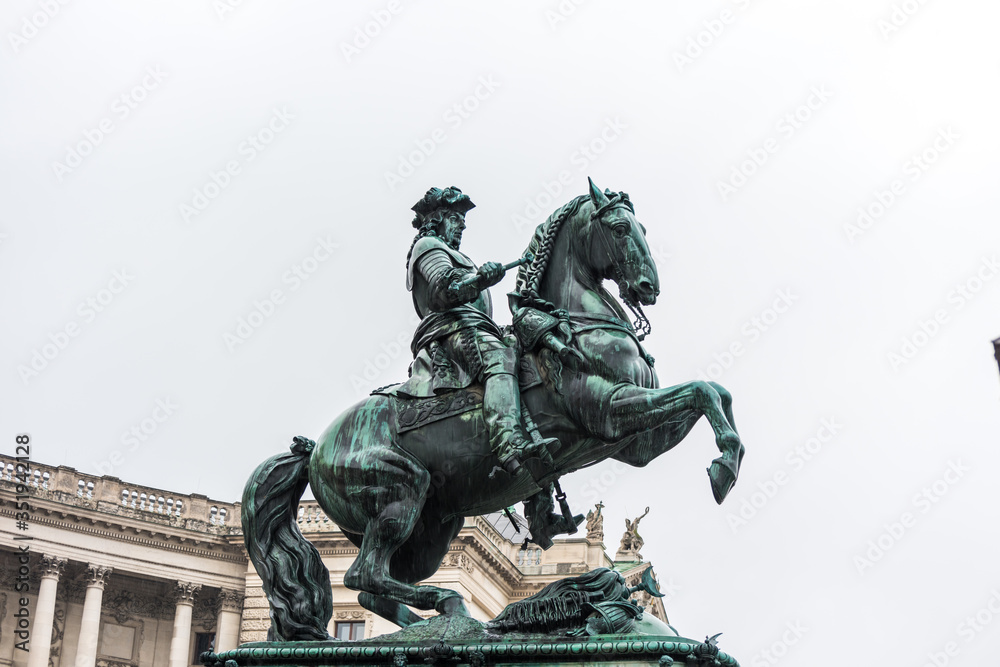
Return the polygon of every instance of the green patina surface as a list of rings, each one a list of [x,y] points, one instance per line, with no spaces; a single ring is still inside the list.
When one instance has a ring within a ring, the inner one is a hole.
[[[591,180],[588,192],[560,207],[534,231],[509,300],[514,326],[503,332],[490,318],[488,286],[498,283],[507,267],[494,261],[477,268],[458,248],[471,200],[457,188],[433,189],[414,208],[418,231],[407,262],[408,283],[421,321],[415,336],[413,374],[427,369],[426,383],[412,378],[401,387],[453,391],[482,383],[482,407],[399,430],[391,397],[376,394],[346,411],[315,441],[297,437],[290,453],[271,458],[259,466],[243,491],[242,518],[246,546],[271,606],[272,637],[279,641],[327,641],[332,604],[329,576],[317,550],[298,531],[295,512],[307,482],[321,507],[360,551],[343,578],[363,607],[419,634],[423,621],[409,609],[435,610],[452,624],[465,610],[459,592],[420,583],[434,575],[466,517],[500,510],[524,500],[532,541],[546,549],[554,535],[574,532],[584,516],[572,514],[563,495],[556,513],[552,499],[560,476],[611,457],[641,467],[680,443],[703,416],[712,426],[721,455],[707,468],[714,497],[720,504],[736,480],[744,449],[734,427],[731,396],[720,384],[694,381],[660,389],[652,360],[640,343],[651,330],[641,306],[654,304],[660,289],[656,267],[628,194],[599,189]],[[580,656],[622,650],[647,657],[665,649],[645,638],[631,643],[472,643],[461,650],[508,659],[524,653]],[[306,651],[311,661],[335,655],[360,660],[383,644],[242,648],[224,660],[276,659],[276,651]],[[603,626],[578,613],[578,631],[596,635],[636,617],[622,600],[580,599],[579,609],[602,617]],[[521,396],[514,378],[518,354],[530,360],[540,380]],[[530,618],[508,631],[536,630]],[[603,287],[606,280],[618,284],[618,300]],[[692,644],[667,642],[680,656]]]
[[[464,615],[434,616],[396,632],[367,640],[351,642],[266,642],[246,644],[237,649],[219,654],[206,654],[201,660],[209,667],[311,667],[315,665],[461,664],[482,665],[494,664],[517,665],[597,664],[606,666],[632,664],[687,665],[691,667],[740,667],[732,656],[718,650],[713,639],[708,643],[681,637],[662,637],[636,634],[600,635],[578,639],[526,633],[497,634],[487,625]]]
[[[702,643],[695,640],[674,637],[661,639],[647,637],[607,636],[576,642],[529,641],[455,644],[450,646],[451,652],[443,651],[435,645],[379,643],[374,640],[337,645],[324,642],[300,642],[274,643],[263,646],[248,645],[228,652],[206,656],[205,664],[211,667],[222,666],[233,660],[239,667],[284,667],[325,664],[380,665],[393,664],[397,656],[406,657],[407,663],[418,664],[426,662],[465,664],[474,663],[482,656],[486,664],[529,664],[533,665],[579,663],[608,665],[631,664],[671,664],[659,661],[666,655],[677,664],[700,664],[696,652]],[[740,667],[736,659],[721,651],[712,660],[701,664]]]

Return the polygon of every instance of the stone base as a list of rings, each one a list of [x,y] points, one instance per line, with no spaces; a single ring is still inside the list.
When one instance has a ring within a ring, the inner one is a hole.
[[[676,636],[626,635],[601,635],[581,637],[518,634],[502,636],[490,633],[483,624],[468,617],[455,615],[435,617],[388,635],[360,641],[290,642],[261,642],[245,644],[236,649],[218,654],[207,653],[201,657],[205,667],[316,667],[338,665],[395,665],[422,665],[483,667],[487,665],[527,666],[590,665],[617,667],[648,665],[686,667],[739,667],[739,663],[732,657],[705,643]]]

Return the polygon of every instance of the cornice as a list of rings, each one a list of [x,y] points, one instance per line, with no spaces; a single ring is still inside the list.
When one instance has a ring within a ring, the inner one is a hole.
[[[456,545],[462,545],[462,547],[469,547],[490,570],[499,577],[512,589],[518,586],[524,577],[505,557],[502,561],[495,552],[496,546],[490,543],[489,548],[473,535],[458,536],[452,543],[452,551],[459,551],[463,548],[456,549]]]
[[[58,511],[47,511],[45,515],[33,513],[30,523],[115,541],[192,555],[199,557],[236,563],[246,563],[247,559],[244,554],[225,541],[198,539],[169,533],[159,530],[86,516],[75,516],[75,518],[90,522],[90,525],[53,519],[51,514],[60,514],[64,518],[74,513]],[[203,543],[212,544],[217,550],[202,549],[182,544],[188,540],[196,544]],[[15,513],[6,507],[0,508],[0,516],[13,519]],[[163,535],[167,540],[154,540],[155,535]],[[108,528],[97,528],[98,523],[104,523]],[[149,533],[149,538],[140,537],[143,532]],[[110,526],[116,526],[121,530],[111,530]],[[180,541],[174,544],[173,539]]]

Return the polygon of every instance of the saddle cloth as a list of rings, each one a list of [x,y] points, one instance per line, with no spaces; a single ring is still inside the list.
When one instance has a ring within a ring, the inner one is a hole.
[[[398,383],[373,390],[370,395],[380,395],[388,397],[392,402],[396,433],[402,433],[438,421],[470,411],[481,409],[483,401],[483,388],[481,384],[474,384],[469,387],[442,392],[435,396],[424,398],[414,398],[395,392],[403,383]],[[518,366],[518,379],[521,393],[543,382],[534,355],[527,355],[520,358]]]

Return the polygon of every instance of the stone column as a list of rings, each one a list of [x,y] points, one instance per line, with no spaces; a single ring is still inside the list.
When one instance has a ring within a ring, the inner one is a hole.
[[[214,652],[218,653],[237,648],[239,641],[240,628],[244,595],[239,590],[223,589],[219,592]]]
[[[31,632],[27,667],[47,667],[49,660],[58,582],[66,564],[66,559],[48,555],[43,555],[40,562],[41,572],[41,579]]]
[[[170,647],[169,658],[169,667],[189,667],[192,617],[195,598],[202,585],[183,582],[177,582],[175,591],[176,603],[173,631]]]
[[[75,667],[95,667],[101,618],[102,601],[104,588],[113,568],[92,564],[88,564],[86,575],[87,583],[79,638],[75,662]]]

